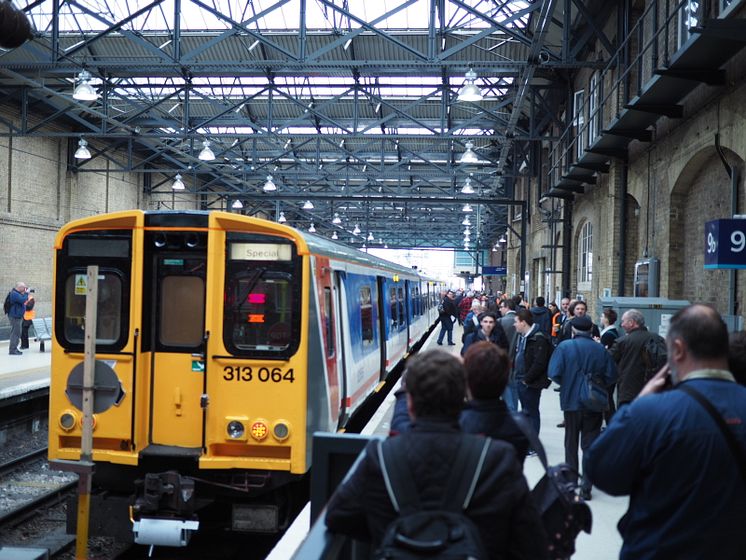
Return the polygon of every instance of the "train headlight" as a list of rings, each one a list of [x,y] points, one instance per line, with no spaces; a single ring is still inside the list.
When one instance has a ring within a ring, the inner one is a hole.
[[[228,435],[231,439],[243,439],[245,432],[245,427],[243,423],[239,421],[235,420],[228,423],[227,427],[227,431]]]
[[[261,419],[253,422],[250,429],[250,433],[253,438],[258,441],[262,441],[267,437],[269,433],[269,429],[267,421]]]
[[[97,425],[97,418],[95,414],[91,416],[92,422],[92,430],[95,430]],[[83,427],[84,417],[80,415],[79,422],[79,426],[82,431]]]
[[[60,415],[59,420],[59,427],[63,430],[67,432],[71,431],[75,426],[76,422],[76,418],[74,413],[66,410]]]
[[[272,432],[275,439],[279,441],[283,441],[288,438],[290,432],[290,428],[288,424],[283,420],[279,420],[274,423]]]

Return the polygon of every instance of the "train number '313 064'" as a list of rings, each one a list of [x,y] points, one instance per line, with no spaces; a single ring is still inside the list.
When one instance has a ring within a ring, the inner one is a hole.
[[[263,383],[270,382],[274,383],[289,382],[294,382],[294,372],[292,368],[285,371],[278,367],[270,368],[266,367],[254,368],[250,366],[226,366],[222,369],[224,370],[223,379],[227,381],[241,381],[245,382],[258,381]]]

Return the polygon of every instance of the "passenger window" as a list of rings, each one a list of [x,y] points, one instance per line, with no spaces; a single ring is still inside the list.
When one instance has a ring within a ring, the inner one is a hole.
[[[123,299],[122,294],[122,280],[118,275],[105,272],[99,274],[97,319],[96,324],[96,344],[114,344],[119,340],[121,332]],[[78,273],[67,276],[65,287],[65,304],[64,333],[67,343],[80,344],[84,343],[85,333],[84,321],[86,311],[87,275],[83,273]]]
[[[361,287],[359,292],[361,315],[361,325],[362,341],[364,346],[371,345],[374,339],[373,313],[371,302],[371,289],[369,286]]]
[[[203,278],[196,276],[173,276],[164,276],[161,281],[160,320],[159,340],[162,344],[170,346],[186,346],[191,347],[200,345],[203,337],[204,303],[205,286]]]
[[[394,329],[396,328],[399,322],[399,318],[397,304],[396,289],[392,287],[390,290],[389,300],[390,304],[391,328]]]
[[[335,352],[335,334],[333,326],[332,305],[332,294],[330,288],[324,288],[324,310],[325,326],[327,350],[327,356],[332,357]]]
[[[405,306],[404,292],[402,287],[399,287],[397,291],[398,316],[400,317],[400,325],[404,326],[406,322]]]

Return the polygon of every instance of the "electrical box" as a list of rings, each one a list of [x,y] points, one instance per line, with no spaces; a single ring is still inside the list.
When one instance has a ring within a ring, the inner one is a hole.
[[[601,297],[599,301],[600,309],[613,308],[618,314],[617,325],[621,326],[621,318],[623,313],[631,309],[635,309],[641,312],[645,319],[645,326],[651,331],[665,337],[667,333],[670,320],[676,312],[690,304],[688,300],[671,300],[666,298],[644,297],[615,297],[605,298]]]
[[[659,285],[660,263],[659,259],[654,258],[640,260],[635,263],[634,280],[634,293],[635,297],[659,297]]]

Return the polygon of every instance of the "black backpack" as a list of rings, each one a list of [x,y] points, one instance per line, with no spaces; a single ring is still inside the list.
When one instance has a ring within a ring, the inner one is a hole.
[[[541,461],[546,473],[531,491],[531,497],[539,512],[547,535],[548,545],[548,559],[553,560],[563,560],[571,557],[575,551],[575,541],[581,529],[590,535],[592,524],[592,513],[588,505],[577,493],[578,472],[565,462],[549,467],[544,448],[534,430],[523,413],[517,412],[512,414],[516,424],[528,439],[530,445]]]
[[[645,369],[644,374],[644,378],[646,382],[650,380],[667,362],[667,349],[665,339],[659,335],[654,333],[650,333],[649,337],[644,343],[642,347],[641,356],[642,363]]]
[[[4,303],[4,312],[7,316],[8,315],[11,307],[11,293],[10,290],[6,296]]]
[[[378,455],[387,490],[392,504],[398,515],[387,527],[380,547],[373,557],[379,560],[438,558],[446,560],[487,558],[479,531],[474,523],[463,513],[469,505],[476,482],[481,472],[484,456],[490,443],[489,438],[465,434],[460,444],[441,503],[437,509],[423,509],[416,491],[416,485],[406,460],[404,447],[398,443],[399,438],[385,440],[378,446]]]

